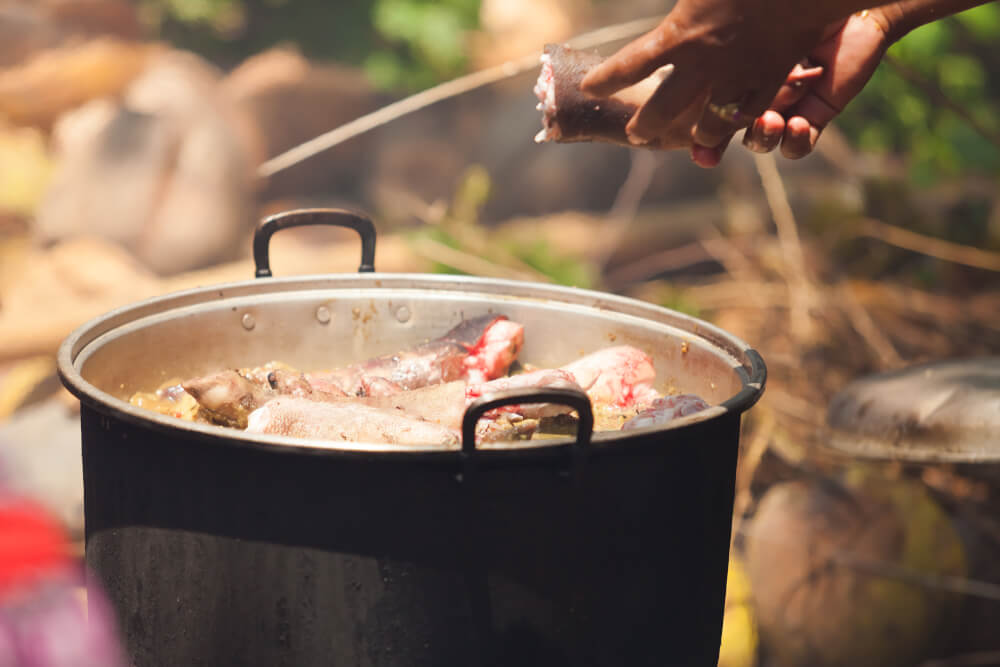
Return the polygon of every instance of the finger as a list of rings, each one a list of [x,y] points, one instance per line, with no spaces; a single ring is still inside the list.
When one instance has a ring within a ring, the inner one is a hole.
[[[807,68],[798,63],[789,74],[784,83],[779,89],[774,98],[769,104],[769,108],[781,112],[786,110],[798,102],[809,90],[811,85],[821,78],[824,70],[821,66]]]
[[[820,129],[813,126],[804,118],[800,116],[794,116],[787,121],[781,145],[781,154],[790,159],[799,159],[807,155],[811,152],[820,133]]]
[[[829,103],[815,91],[811,91],[787,114],[791,117],[786,124],[786,129],[782,142],[782,154],[791,159],[798,159],[812,152],[825,126],[839,113],[839,109]]]
[[[775,110],[768,110],[755,120],[753,124],[748,127],[742,143],[750,150],[758,153],[765,153],[773,151],[779,144],[786,127],[785,118]]]
[[[805,84],[810,83],[822,77],[824,69],[821,65],[814,65],[806,59],[793,67],[786,79],[785,84]]]
[[[682,112],[702,93],[699,71],[690,68],[685,71],[673,70],[669,77],[660,84],[652,94],[633,116],[626,127],[626,133],[631,139],[641,142],[655,139],[663,127],[667,125]]]
[[[722,156],[732,138],[732,134],[721,142],[718,146],[712,147],[701,146],[696,144],[692,146],[690,155],[693,162],[699,166],[705,168],[712,168],[716,166],[721,162]]]
[[[677,31],[672,30],[669,17],[651,31],[630,43],[590,71],[583,79],[580,86],[583,92],[599,97],[606,97],[645,78],[662,66],[671,62],[673,41],[667,37]]]
[[[706,105],[699,120],[696,125],[693,136],[696,144],[708,147],[716,146],[736,131],[746,126],[765,111],[782,85],[783,77],[778,77],[773,84],[761,88],[748,94],[734,91],[713,91],[711,103]],[[719,113],[717,108],[736,103],[738,110],[731,118]]]
[[[799,116],[805,119],[813,126],[821,130],[840,113],[840,109],[828,102],[822,94],[818,91],[810,91],[790,110],[789,115]]]

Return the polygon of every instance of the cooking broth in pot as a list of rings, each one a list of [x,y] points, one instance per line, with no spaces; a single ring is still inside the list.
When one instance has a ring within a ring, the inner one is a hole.
[[[464,320],[443,335],[403,350],[334,369],[298,369],[277,360],[253,368],[227,369],[186,380],[170,379],[152,392],[134,392],[130,404],[182,419],[217,424],[256,433],[338,441],[357,441],[404,445],[433,444],[458,448],[463,415],[470,402],[493,393],[522,389],[564,389],[585,393],[593,406],[596,431],[613,431],[655,426],[709,407],[705,401],[691,394],[662,396],[654,387],[656,373],[651,357],[632,345],[605,346],[559,368],[538,368],[517,359],[524,344],[524,326],[499,314]],[[478,442],[512,441],[563,435],[574,432],[576,420],[569,406],[550,402],[503,406],[487,413],[477,424]]]

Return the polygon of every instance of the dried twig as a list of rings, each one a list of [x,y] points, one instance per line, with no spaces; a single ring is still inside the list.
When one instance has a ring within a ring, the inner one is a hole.
[[[836,292],[844,306],[844,312],[856,331],[879,358],[882,368],[894,367],[902,364],[902,359],[892,342],[875,323],[869,313],[859,301],[858,301],[849,283],[841,286]]]
[[[862,221],[858,235],[877,239],[894,246],[946,261],[971,267],[992,271],[1000,271],[1000,253],[992,252],[935,238],[865,217]]]
[[[759,424],[750,437],[749,442],[740,458],[737,473],[735,507],[734,515],[738,522],[743,521],[743,516],[752,503],[752,496],[750,492],[751,483],[759,465],[768,449],[777,424],[774,414],[768,410],[760,410],[759,415]]]
[[[468,274],[494,278],[551,282],[547,276],[539,272],[520,270],[494,263],[481,257],[451,247],[429,238],[419,238],[412,241],[414,251],[425,258],[454,268]]]
[[[650,151],[631,151],[631,164],[627,175],[617,194],[609,213],[609,222],[604,231],[606,239],[596,257],[597,265],[604,269],[613,255],[618,249],[626,231],[634,219],[642,200],[646,193],[657,169],[662,163],[662,156]]]
[[[796,339],[801,340],[808,338],[812,330],[812,322],[810,316],[810,308],[813,298],[811,286],[805,267],[805,261],[795,219],[779,172],[773,155],[768,154],[754,154],[754,159],[776,227],[784,258],[791,305],[791,330]]]
[[[701,307],[712,310],[727,308],[749,308],[756,309],[769,308],[782,309],[788,307],[787,288],[774,283],[755,281],[735,281],[735,280],[691,287],[685,290],[686,294]]]
[[[931,590],[936,590],[1000,602],[1000,584],[957,576],[923,572],[894,563],[867,559],[861,559],[848,554],[837,554],[832,559],[835,564],[867,574],[884,578],[892,579]]]
[[[995,667],[1000,665],[1000,651],[982,651],[980,652],[968,653],[941,659],[935,659],[923,662],[919,667]]]
[[[731,240],[724,236],[713,226],[709,225],[706,235],[712,238],[703,238],[700,242],[703,248],[722,265],[731,276],[738,282],[759,281],[761,277],[760,273],[750,260]]]
[[[692,243],[682,246],[669,249],[648,255],[608,273],[605,277],[606,284],[613,288],[647,280],[659,274],[669,271],[674,271],[716,259],[706,251],[702,243]]]
[[[943,591],[960,595],[1000,602],[1000,584],[961,576],[925,572],[896,563],[857,557],[850,553],[840,550],[832,553],[820,561],[817,566],[811,569],[811,573],[833,567],[842,567],[872,576],[891,579],[930,590]],[[759,540],[764,539],[768,543],[780,548],[801,536],[790,536],[786,539],[764,538],[759,534],[754,535],[752,525],[744,525],[738,530],[742,536]]]
[[[312,139],[266,161],[258,167],[258,176],[266,178],[359,135],[388,123],[407,114],[417,111],[447,99],[518,75],[539,67],[539,54],[535,53],[448,81],[395,102]],[[662,16],[637,20],[598,29],[570,40],[569,45],[575,48],[590,48],[635,36],[648,31],[661,21]]]

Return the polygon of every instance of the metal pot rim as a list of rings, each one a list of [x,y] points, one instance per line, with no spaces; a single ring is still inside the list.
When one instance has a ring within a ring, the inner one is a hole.
[[[458,292],[518,300],[529,299],[582,306],[629,315],[677,327],[731,357],[742,386],[736,394],[712,408],[659,426],[636,429],[626,436],[618,432],[594,432],[592,449],[595,454],[630,444],[641,444],[649,434],[684,428],[731,413],[742,414],[760,399],[766,382],[766,367],[760,354],[741,339],[705,321],[663,307],[633,299],[592,290],[522,281],[451,275],[370,272],[361,274],[325,274],[251,280],[210,285],[153,297],[114,309],[77,327],[61,344],[57,356],[58,371],[64,386],[82,402],[107,417],[118,418],[145,427],[219,444],[275,451],[400,460],[455,461],[463,452],[434,446],[412,447],[354,442],[331,443],[289,437],[253,434],[218,426],[183,421],[134,406],[103,391],[83,378],[75,362],[87,347],[123,325],[151,316],[168,314],[174,309],[213,303],[219,300],[289,292],[359,288]],[[574,445],[571,438],[545,440],[545,444],[484,446],[477,450],[487,458],[559,457]]]

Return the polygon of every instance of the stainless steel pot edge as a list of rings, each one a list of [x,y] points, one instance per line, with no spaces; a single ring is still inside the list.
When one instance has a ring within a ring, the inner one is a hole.
[[[510,299],[573,304],[644,319],[671,326],[724,350],[731,358],[732,366],[742,381],[741,391],[711,409],[672,422],[666,426],[638,429],[625,436],[616,432],[594,434],[595,454],[609,444],[619,445],[648,433],[679,429],[710,419],[729,410],[741,413],[753,406],[761,396],[766,380],[766,368],[760,355],[742,340],[704,321],[659,306],[614,295],[579,288],[463,276],[423,274],[366,274],[330,274],[235,282],[195,288],[148,299],[115,309],[78,327],[64,341],[57,352],[58,371],[66,387],[79,399],[106,416],[113,415],[132,423],[166,431],[182,430],[193,437],[225,444],[317,454],[409,459],[419,455],[420,459],[453,461],[460,455],[460,451],[418,447],[405,448],[371,443],[327,443],[294,438],[250,434],[216,426],[183,422],[129,405],[83,380],[76,365],[83,350],[103,336],[131,322],[217,300],[326,289],[379,289],[452,291],[466,295],[490,295],[502,300]],[[546,440],[544,445],[481,448],[487,457],[560,457],[572,444],[572,438]]]

